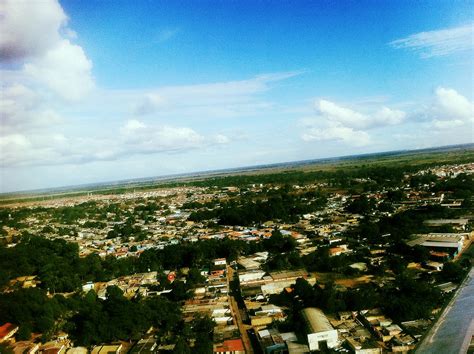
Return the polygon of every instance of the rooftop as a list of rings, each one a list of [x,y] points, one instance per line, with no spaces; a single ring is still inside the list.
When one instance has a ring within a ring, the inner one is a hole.
[[[306,323],[307,328],[309,333],[315,333],[329,331],[334,330],[334,329],[327,318],[323,311],[317,308],[306,308],[302,310],[302,315]]]

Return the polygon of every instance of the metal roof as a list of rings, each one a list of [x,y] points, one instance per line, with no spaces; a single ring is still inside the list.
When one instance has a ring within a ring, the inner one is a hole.
[[[302,310],[302,315],[307,327],[308,333],[315,333],[329,331],[335,330],[334,329],[325,315],[321,309],[315,308],[306,308]]]

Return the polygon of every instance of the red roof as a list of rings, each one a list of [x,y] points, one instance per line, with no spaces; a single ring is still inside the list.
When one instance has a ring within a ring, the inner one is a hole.
[[[227,352],[244,351],[244,348],[243,343],[241,339],[233,339],[231,340],[227,340],[223,342],[222,346],[215,349],[215,352]]]
[[[4,339],[6,337],[13,331],[18,328],[18,327],[14,325],[11,323],[5,323],[4,325],[0,326],[0,340]]]

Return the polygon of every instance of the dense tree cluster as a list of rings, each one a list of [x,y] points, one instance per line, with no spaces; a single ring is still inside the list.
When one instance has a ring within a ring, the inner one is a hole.
[[[311,191],[303,194],[298,194],[291,191],[287,188],[280,191],[274,191],[263,196],[252,198],[241,198],[223,203],[218,207],[211,209],[205,208],[192,212],[189,219],[193,221],[201,221],[209,219],[217,219],[221,225],[250,225],[259,224],[271,220],[280,220],[284,222],[295,222],[303,214],[321,209],[326,203],[326,198],[318,192]]]
[[[50,298],[46,295],[46,291],[38,288],[31,288],[27,289],[20,289],[14,292],[3,293],[0,299],[0,317],[3,321],[15,323],[21,325],[18,333],[19,339],[29,339],[32,332],[36,332],[43,333],[46,338],[51,334],[55,327],[55,322],[65,313],[67,308],[64,304],[65,300],[62,296],[57,296]]]
[[[263,244],[226,239],[218,240],[209,240],[192,243],[184,243],[177,245],[170,245],[161,250],[156,249],[146,250],[138,257],[131,257],[119,259],[112,256],[102,259],[96,253],[80,259],[77,244],[67,242],[59,239],[51,240],[36,236],[24,235],[16,247],[10,248],[0,245],[0,286],[5,286],[9,280],[19,276],[36,275],[41,282],[40,287],[53,293],[58,292],[70,292],[79,289],[86,281],[106,281],[124,275],[150,271],[161,271],[165,269],[194,268],[207,266],[210,260],[216,258],[226,258],[230,260],[235,260],[239,254],[247,254],[264,250]]]
[[[137,340],[147,330],[152,326],[163,336],[175,329],[181,322],[179,305],[159,296],[151,297],[142,300],[132,301],[126,299],[119,287],[111,286],[107,288],[106,300],[99,299],[93,291],[87,293],[77,305],[75,313],[69,320],[65,327],[71,335],[75,343],[86,346],[99,343],[128,339]]]
[[[81,262],[79,255],[77,244],[67,242],[59,239],[52,241],[46,239],[25,234],[15,248],[9,248],[0,246],[0,286],[6,284],[8,280],[19,276],[30,275],[37,275],[41,281],[41,285],[44,289],[48,289],[52,292],[67,292],[76,290],[81,283],[81,275],[77,271]]]

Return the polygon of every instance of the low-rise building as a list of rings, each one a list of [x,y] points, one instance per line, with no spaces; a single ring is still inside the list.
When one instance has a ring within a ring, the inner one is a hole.
[[[317,308],[306,308],[302,310],[302,316],[305,322],[309,347],[311,351],[319,350],[324,347],[331,348],[338,346],[338,332],[330,323],[323,311]]]

